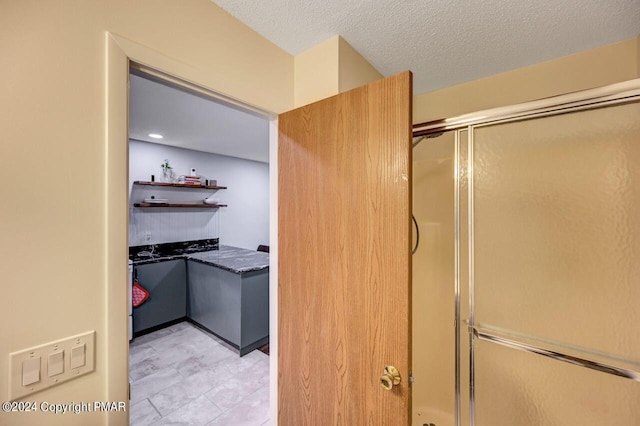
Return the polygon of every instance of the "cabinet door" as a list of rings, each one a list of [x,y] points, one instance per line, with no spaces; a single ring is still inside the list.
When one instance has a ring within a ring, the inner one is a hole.
[[[214,266],[207,265],[189,260],[188,264],[189,272],[189,317],[196,322],[237,347],[241,346],[241,276]]]
[[[149,298],[140,306],[133,309],[133,324],[134,332],[138,332],[161,324],[181,318],[186,317],[186,272],[185,261],[181,259],[137,266],[136,268],[138,281],[150,294]]]

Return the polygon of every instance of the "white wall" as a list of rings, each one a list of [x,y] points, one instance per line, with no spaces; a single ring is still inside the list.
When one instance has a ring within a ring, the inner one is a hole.
[[[206,179],[216,179],[219,186],[228,186],[227,190],[217,190],[215,197],[228,206],[217,210],[203,209],[192,210],[161,208],[157,210],[132,208],[130,218],[130,245],[135,245],[220,237],[221,244],[255,250],[259,244],[269,245],[269,165],[265,163],[145,142],[130,140],[129,147],[129,188],[135,180],[149,181],[153,173],[158,181],[161,174],[160,164],[167,158],[177,175],[187,174],[192,167],[196,169],[199,176]],[[171,197],[170,201],[187,201],[188,198],[177,199],[177,197],[205,198],[214,192],[209,190],[190,190],[171,189],[159,190],[155,187],[136,187],[132,193],[131,202],[137,202],[136,197],[144,197],[153,192],[157,199]],[[147,232],[151,233],[152,240],[147,242],[144,237]]]

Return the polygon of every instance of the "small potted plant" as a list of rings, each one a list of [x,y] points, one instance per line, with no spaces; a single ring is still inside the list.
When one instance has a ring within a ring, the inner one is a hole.
[[[175,175],[173,169],[169,163],[169,159],[165,159],[163,163],[161,164],[162,172],[162,178],[163,182],[173,182],[175,178]]]

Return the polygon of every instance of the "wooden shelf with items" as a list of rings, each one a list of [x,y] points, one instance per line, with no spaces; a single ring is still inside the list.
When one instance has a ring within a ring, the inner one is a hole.
[[[152,186],[171,187],[186,188],[195,189],[209,189],[213,190],[224,189],[228,189],[225,186],[209,185],[185,184],[179,183],[157,182],[143,181],[134,181],[134,185],[143,185]]]
[[[140,203],[134,203],[134,207],[149,208],[167,207],[176,208],[212,208],[227,207],[227,204],[211,204],[199,203],[201,204],[195,203],[147,203],[144,202]]]
[[[202,203],[182,202],[173,203],[167,202],[148,202],[145,198],[145,201],[132,204],[134,207],[143,208],[158,208],[162,207],[177,208],[204,208],[215,209],[221,207],[227,207],[227,204],[212,203],[200,202]],[[165,188],[170,187],[184,189],[215,190],[226,189],[228,188],[225,186],[178,183],[159,182],[143,181],[134,181],[134,185],[145,186],[163,187]],[[150,198],[154,198],[152,195]]]

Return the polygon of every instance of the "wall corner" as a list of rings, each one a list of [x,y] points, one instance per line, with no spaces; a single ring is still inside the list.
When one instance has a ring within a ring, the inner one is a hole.
[[[339,61],[339,93],[344,92],[374,81],[384,78],[384,76],[377,70],[357,51],[345,40],[338,35]]]
[[[335,95],[339,93],[339,36],[335,36],[305,51],[300,53],[294,57],[294,107],[298,107]]]

